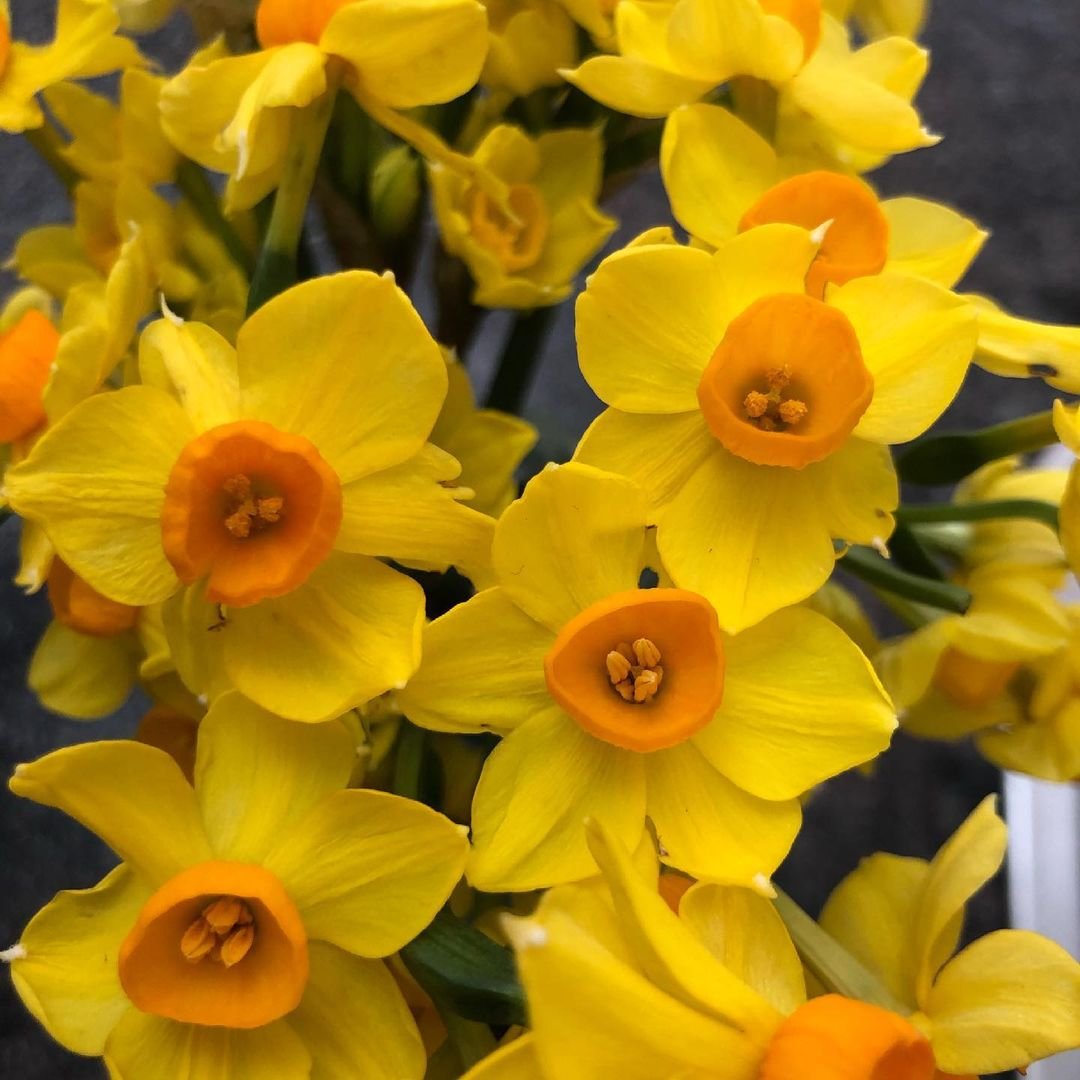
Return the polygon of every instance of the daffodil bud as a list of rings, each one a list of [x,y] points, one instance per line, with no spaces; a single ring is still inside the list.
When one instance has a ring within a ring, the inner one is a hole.
[[[381,238],[393,240],[398,238],[408,230],[418,211],[421,193],[419,162],[413,151],[407,146],[399,145],[386,152],[375,165],[370,178],[370,198],[372,222]]]

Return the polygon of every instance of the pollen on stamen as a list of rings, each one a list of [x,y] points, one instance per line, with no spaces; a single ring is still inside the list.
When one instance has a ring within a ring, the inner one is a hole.
[[[785,424],[792,426],[798,424],[805,418],[809,411],[807,405],[802,401],[795,399],[789,399],[780,403],[778,410],[780,417]]]

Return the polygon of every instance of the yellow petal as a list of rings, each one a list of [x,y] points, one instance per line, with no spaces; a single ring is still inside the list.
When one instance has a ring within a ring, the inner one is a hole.
[[[343,487],[343,519],[336,543],[337,549],[360,554],[391,557],[401,562],[431,564],[441,569],[454,564],[468,574],[484,572],[489,566],[494,521],[461,501],[468,490],[448,486],[460,474],[460,465],[451,455],[428,443],[419,454],[402,464],[363,477]]]
[[[606,744],[587,734],[554,706],[523,724],[503,740],[487,760],[473,800],[473,848],[467,871],[470,884],[485,891],[523,891],[582,879],[594,873],[594,862],[586,844],[584,822],[588,816],[603,821],[624,846],[635,847],[643,832],[645,815],[645,783],[642,756]]]
[[[44,526],[62,559],[97,591],[120,602],[141,606],[163,600],[177,588],[177,578],[162,549],[160,516],[166,480],[192,430],[184,412],[172,398],[153,388],[137,386],[92,397],[70,412],[38,441],[26,460],[6,473],[3,488],[14,509]]]
[[[806,276],[819,250],[820,242],[807,229],[784,223],[768,223],[748,230],[733,237],[720,246],[714,256],[714,266],[723,283],[726,309],[733,315],[738,314],[759,298],[778,293],[804,293]]]
[[[646,511],[643,493],[629,481],[578,463],[559,466],[550,465],[528,484],[522,498],[509,507],[498,523],[492,553],[496,575],[507,597],[521,609],[554,632],[587,607],[609,595],[636,587],[644,564]]]
[[[601,247],[617,226],[617,221],[599,210],[594,201],[578,197],[553,208],[548,234],[538,261],[523,274],[526,278],[538,282],[550,292],[551,302],[569,295],[574,280],[583,267]]]
[[[1017,930],[1003,930],[988,935],[971,944],[944,967],[925,1003],[924,1010],[929,1019],[929,1032],[938,1066],[952,1073],[995,1073],[1025,1067],[1033,1061],[1080,1047],[1080,965],[1062,947],[1032,932]]]
[[[685,76],[661,69],[643,60],[621,56],[597,55],[589,58],[574,70],[563,70],[562,74],[567,81],[597,101],[617,111],[644,118],[663,117],[679,106],[695,102],[716,86],[713,80]]]
[[[694,876],[736,884],[748,884],[771,876],[790,849],[801,824],[801,807],[796,799],[776,801],[760,799],[740,788],[715,769],[692,741],[676,747],[648,754],[645,761],[648,813],[655,827],[665,862]]]
[[[488,45],[486,10],[475,0],[365,0],[362,5],[348,4],[336,10],[319,41],[322,50],[347,60],[363,89],[385,104],[401,109],[447,102],[467,92],[477,83]]]
[[[861,860],[857,868],[845,877],[828,898],[819,918],[820,925],[882,981],[897,1000],[915,1010],[915,965],[912,953],[912,936],[916,914],[929,872],[928,861],[883,853],[877,853]]]
[[[369,557],[333,554],[300,587],[287,595],[228,611],[226,627],[216,635],[221,641],[226,672],[238,690],[265,708],[290,719],[320,721],[335,717],[395,687],[403,686],[418,665],[423,614],[423,594],[416,582]]]
[[[590,278],[576,305],[577,340],[582,374],[597,395],[608,404],[625,411],[648,413],[677,413],[697,409],[697,389],[701,376],[724,332],[723,285],[707,252],[673,245],[627,247],[606,259]]]
[[[685,106],[672,113],[664,128],[660,163],[665,187],[676,219],[690,233],[716,247],[735,234],[743,214],[779,178],[775,151],[759,134],[728,110],[718,106],[699,104]]]
[[[598,129],[592,128],[556,130],[545,132],[536,139],[535,144],[538,160],[535,174],[527,178],[540,190],[549,206],[557,208],[569,203],[580,201],[595,202],[600,194],[603,177],[604,142]]]
[[[887,747],[896,726],[895,711],[868,660],[841,629],[814,611],[792,607],[725,641],[726,670],[723,702],[714,720],[693,739],[712,764],[746,790],[767,800],[795,798],[828,778],[871,759]]]
[[[293,820],[263,862],[267,869],[278,876],[301,913],[309,937],[329,942],[357,955],[371,958],[386,957],[406,944],[430,923],[462,876],[468,845],[463,829],[421,803],[373,790],[344,790],[326,796],[301,820]]]
[[[12,255],[12,263],[22,277],[62,299],[74,285],[97,280],[100,275],[88,261],[81,241],[71,225],[50,225],[27,230],[19,237]]]
[[[892,533],[891,511],[897,506],[897,481],[888,451],[854,437],[828,458],[799,470],[758,466],[744,461],[715,445],[668,503],[657,511],[658,545],[664,563],[677,585],[704,595],[715,607],[722,628],[735,634],[782,607],[806,598],[828,579],[835,563],[834,537],[862,544]],[[657,444],[649,442],[653,453],[662,453]]]
[[[1007,844],[1007,829],[995,809],[996,796],[987,796],[938,852],[931,863],[915,918],[913,949],[916,980],[916,999],[925,1011],[932,984],[939,970],[952,954],[959,940],[964,908],[968,900],[992,878],[1002,864]]]
[[[310,977],[300,1004],[287,1021],[312,1054],[313,1075],[329,1080],[347,1080],[362,1077],[366,1080],[421,1080],[427,1060],[414,1019],[392,975],[382,961],[359,958],[320,940],[309,943]]]
[[[626,849],[597,821],[590,821],[587,827],[590,849],[608,884],[623,935],[638,966],[653,985],[690,1008],[737,1028],[755,1040],[767,1041],[780,1018],[778,1012],[739,977],[719,962],[669,907],[657,888],[639,873]]]
[[[422,449],[446,395],[447,378],[441,353],[408,299],[391,278],[366,271],[354,271],[311,280],[280,294],[257,311],[242,327],[237,344],[243,414],[309,438],[344,483],[409,460]]]
[[[434,730],[468,732],[493,731],[504,735],[552,705],[544,677],[543,659],[554,642],[554,633],[529,617],[510,601],[502,588],[486,589],[432,622],[424,631],[422,660],[418,670],[396,697],[401,711],[415,723]]]
[[[720,1076],[725,1080],[755,1080],[760,1050],[746,1036],[729,1026],[693,1010],[655,987],[639,972],[614,956],[564,913],[555,911],[542,925],[528,920],[517,921],[512,928],[519,970],[526,989],[537,1054],[544,1076],[574,1076],[576,1080],[654,1080],[658,1077]]]
[[[112,637],[96,637],[71,630],[54,621],[47,628],[34,653],[29,670],[28,683],[43,705],[51,711],[77,719],[97,719],[118,710],[134,688],[139,659],[135,636],[127,633]]]
[[[179,400],[197,431],[232,422],[239,417],[239,391],[235,351],[224,338],[210,327],[196,322],[176,322],[168,317],[151,323],[140,337],[139,370],[142,383],[160,388]]]
[[[27,1009],[59,1043],[77,1054],[99,1056],[116,1021],[131,1007],[119,983],[117,960],[119,949],[152,889],[126,866],[118,866],[92,889],[62,892],[36,914],[20,936],[18,955],[10,964],[13,985]]]
[[[252,1029],[241,1029],[181,1023],[143,1012],[131,1007],[119,1021],[108,1040],[105,1051],[105,1063],[113,1080],[263,1080],[271,1075],[277,1080],[309,1080],[312,1062],[311,1054],[286,1019]]]
[[[104,741],[62,748],[32,763],[18,765],[8,785],[14,794],[63,811],[95,833],[150,883],[157,885],[186,868],[211,857],[211,850],[203,829],[194,792],[174,760],[163,751],[132,741]]]
[[[784,925],[771,902],[751,889],[701,882],[690,889],[683,897],[679,907],[679,918],[723,965],[784,1015],[791,1013],[807,999],[802,964]]]
[[[1080,327],[1055,325],[1020,318],[1009,313],[987,298],[968,294],[966,298],[975,306],[978,316],[978,344],[975,359],[980,366],[996,374],[1008,377],[1040,377],[1053,387],[1069,393],[1080,393]]]
[[[947,288],[954,286],[975,259],[990,234],[974,222],[945,205],[914,197],[900,197],[882,201],[880,205],[888,220],[890,229],[888,260],[887,265],[890,269],[927,278]]]
[[[297,824],[322,798],[347,786],[354,762],[354,742],[343,725],[336,721],[315,725],[298,724],[268,713],[234,692],[218,698],[199,725],[195,785],[204,826],[216,857],[226,860],[258,863],[286,830]]]
[[[858,278],[829,293],[828,302],[848,316],[857,332],[865,363],[874,380],[874,398],[854,431],[858,437],[882,443],[904,443],[918,436],[931,426],[955,397],[966,374],[975,346],[977,327],[969,305],[940,286],[924,280],[887,271],[875,276]]]
[[[1052,716],[1033,723],[1019,723],[1012,727],[1000,730],[995,728],[983,731],[976,740],[978,748],[989,760],[1000,767],[1057,782],[1067,782],[1080,779],[1080,702],[1072,701]]]
[[[530,1033],[525,1033],[512,1041],[503,1045],[484,1058],[463,1075],[462,1080],[544,1080],[535,1046],[535,1037]]]

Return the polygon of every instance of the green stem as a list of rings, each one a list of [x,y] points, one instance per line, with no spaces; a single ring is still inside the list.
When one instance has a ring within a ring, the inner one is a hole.
[[[496,1046],[495,1039],[489,1026],[483,1023],[464,1019],[453,1012],[451,1008],[436,1000],[435,1004],[446,1027],[449,1040],[455,1049],[463,1070],[466,1071],[493,1052]]]
[[[1052,411],[1047,411],[971,432],[946,434],[924,440],[899,456],[897,466],[900,477],[907,482],[923,485],[937,485],[957,482],[989,462],[1017,454],[1029,453],[1052,445],[1058,441],[1054,428]]]
[[[552,307],[541,307],[519,314],[501,355],[497,371],[486,401],[487,407],[512,413],[520,414],[532,380],[533,374],[556,309]]]
[[[945,576],[942,570],[927,551],[911,528],[903,520],[899,520],[889,541],[889,548],[891,556],[900,567],[919,576],[933,580],[944,581]]]
[[[944,582],[933,580],[899,569],[868,547],[852,546],[847,551],[840,563],[842,567],[869,584],[913,601],[951,612],[962,614],[966,612],[971,602],[971,594],[961,587]]]
[[[252,279],[248,302],[248,315],[298,280],[297,254],[305,218],[336,96],[336,81],[332,68],[328,68],[328,89],[321,97],[298,113],[275,198],[272,213]]]
[[[808,915],[782,890],[777,889],[775,905],[806,968],[828,989],[849,998],[874,1004],[905,1017],[911,1011],[893,996],[879,978],[864,966]]]
[[[191,205],[202,222],[220,241],[235,264],[250,278],[254,268],[254,258],[222,212],[219,199],[204,170],[192,160],[183,159],[176,172],[176,183],[182,193]]]
[[[906,506],[899,507],[895,515],[897,520],[906,524],[928,524],[983,521],[1010,518],[1035,519],[1057,530],[1059,522],[1059,507],[1048,501],[1032,499],[1004,499],[977,502]]]
[[[23,133],[27,141],[50,168],[70,195],[82,178],[79,174],[66,160],[62,155],[63,143],[55,128],[46,120],[41,127],[27,130]]]
[[[395,794],[416,800],[420,799],[422,780],[426,732],[422,729],[403,719],[399,734],[392,781],[392,789]]]

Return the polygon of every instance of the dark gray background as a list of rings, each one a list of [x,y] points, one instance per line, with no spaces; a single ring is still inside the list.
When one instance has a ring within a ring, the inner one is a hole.
[[[935,9],[926,38],[935,60],[920,102],[929,127],[947,136],[939,147],[897,159],[873,179],[887,193],[918,193],[950,202],[992,229],[994,236],[967,280],[969,288],[992,295],[1018,312],[1055,321],[1080,321],[1080,216],[1080,141],[1075,113],[1080,99],[1080,11],[1073,0],[943,0]],[[853,774],[833,782],[810,803],[803,832],[779,879],[796,898],[815,911],[831,888],[863,855],[878,848],[922,857],[932,854],[986,792],[998,788],[998,775],[964,748],[939,747],[899,738],[871,782]],[[0,793],[0,948],[15,941],[29,917],[59,889],[90,886],[111,866],[112,858],[94,838],[60,815]],[[16,567],[16,525],[0,526],[0,772],[66,743],[130,733],[140,708],[132,704],[116,717],[90,726],[58,719],[40,708],[24,686],[26,664],[49,615],[43,598],[24,599],[9,583]],[[18,234],[28,226],[69,219],[63,193],[23,140],[0,135],[0,254],[9,253]],[[554,435],[552,448],[580,432],[599,407],[577,373],[569,310],[562,312],[529,403],[530,416]],[[54,1046],[22,1009],[5,978],[0,980],[0,1076],[36,1080],[101,1076],[98,1064],[77,1059]],[[1039,383],[997,381],[974,371],[948,418],[956,426],[975,426],[1045,406],[1053,397]],[[654,178],[620,192],[611,209],[628,223],[613,241],[615,247],[641,228],[668,220],[662,191]],[[16,35],[43,40],[53,5],[36,0],[12,0]],[[1004,894],[1000,885],[985,891],[973,907],[970,930],[981,933],[1004,923]],[[183,32],[175,25],[152,40],[152,53],[171,70],[183,49]]]

